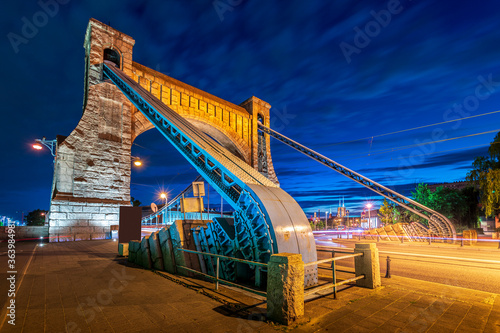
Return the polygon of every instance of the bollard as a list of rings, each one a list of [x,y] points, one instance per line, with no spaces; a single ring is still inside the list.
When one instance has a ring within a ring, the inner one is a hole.
[[[404,244],[404,236],[402,236],[401,239],[401,243]]]
[[[463,234],[461,240],[461,245],[459,246],[463,247],[464,245],[464,241]]]
[[[428,240],[428,244],[431,245],[431,236],[429,232]]]
[[[374,289],[381,286],[380,268],[379,259],[379,253],[375,243],[355,243],[354,253],[363,253],[363,256],[355,257],[355,275],[358,276],[364,275],[365,278],[356,281],[356,286]]]
[[[500,238],[498,244],[498,249],[500,249]]]
[[[377,235],[377,242],[380,242],[380,235]]]
[[[267,318],[280,324],[289,325],[304,314],[304,265],[301,254],[285,253],[273,254],[268,263],[267,294]]]
[[[358,240],[362,239],[361,238],[361,233],[358,233]]]
[[[390,265],[391,260],[389,256],[388,255],[386,260],[387,264],[387,268],[385,278],[391,278]]]

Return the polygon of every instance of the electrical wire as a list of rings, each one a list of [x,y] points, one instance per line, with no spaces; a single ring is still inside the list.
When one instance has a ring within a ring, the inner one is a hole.
[[[437,154],[454,151],[463,150],[472,148],[485,147],[489,146],[493,144],[497,144],[497,142],[493,142],[495,143],[488,144],[476,145],[459,148],[452,149],[435,152],[427,153],[416,155],[412,155],[412,157],[417,157],[430,155]],[[391,161],[405,159],[410,158],[408,157],[400,157],[396,158],[393,158],[380,161],[367,163],[366,165],[376,164]]]
[[[336,143],[331,144],[323,145],[320,147],[333,146],[349,143],[371,139],[378,137],[386,136],[405,132],[434,126],[450,123],[463,120],[470,119],[478,117],[485,116],[493,114],[500,113],[500,110],[496,111],[494,111],[477,115],[470,116],[457,119],[431,124],[421,126],[402,130],[387,133],[375,135],[363,138],[352,140]]]
[[[427,142],[424,142],[416,144],[396,147],[392,148],[379,149],[369,153],[357,153],[339,156],[336,158],[348,157],[350,156],[363,155],[358,157],[350,159],[356,159],[361,158],[366,156],[370,156],[384,154],[398,151],[416,147],[437,143],[455,140],[470,137],[487,134],[496,132],[500,130],[499,128],[494,130],[486,131],[485,132],[475,133],[457,137],[449,138]]]

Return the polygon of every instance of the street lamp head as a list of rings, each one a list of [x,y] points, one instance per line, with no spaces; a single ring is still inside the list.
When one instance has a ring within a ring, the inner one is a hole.
[[[167,198],[167,194],[164,192],[163,191],[160,195],[160,198],[165,199]]]
[[[46,147],[50,150],[52,156],[56,157],[55,156],[55,154],[57,146],[57,140],[46,140],[46,138],[44,136],[41,140],[39,139],[35,139],[35,143],[31,146],[35,149],[38,150],[42,150],[44,145]]]
[[[142,162],[139,157],[131,156],[132,162],[134,166],[138,167],[142,166]]]
[[[370,209],[370,207],[371,209],[373,205],[370,203],[369,203],[365,206]]]

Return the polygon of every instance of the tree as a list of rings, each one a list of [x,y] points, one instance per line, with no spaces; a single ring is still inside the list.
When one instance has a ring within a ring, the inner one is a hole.
[[[426,184],[418,184],[414,192],[412,192],[414,200],[433,210],[437,211],[449,219],[455,224],[470,227],[476,227],[479,215],[478,204],[478,192],[473,187],[469,187],[459,190],[449,188],[445,188],[441,186],[436,188],[434,192],[430,190]],[[422,218],[415,214],[411,214],[411,219],[414,220],[423,221]]]
[[[379,214],[378,214],[381,220],[384,224],[395,223],[396,223],[396,213],[395,215],[396,210],[393,204],[389,204],[389,202],[384,198],[383,204],[381,206],[379,210]]]
[[[495,137],[488,150],[489,156],[483,156],[477,157],[473,163],[473,168],[467,175],[466,179],[474,184],[479,188],[480,196],[479,200],[483,210],[485,211],[486,216],[496,215],[500,215],[500,131]]]
[[[25,217],[26,225],[29,226],[44,226],[45,224],[45,217],[47,213],[47,211],[39,209],[37,209],[28,213]]]
[[[138,207],[141,206],[142,203],[138,200],[133,197],[131,197],[131,201],[130,201],[132,206],[134,207]]]

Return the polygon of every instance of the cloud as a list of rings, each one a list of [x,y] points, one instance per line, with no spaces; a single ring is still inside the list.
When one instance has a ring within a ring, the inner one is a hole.
[[[398,166],[380,168],[380,172],[394,172],[399,171],[402,169],[431,169],[441,167],[447,167],[463,163],[468,163],[471,165],[475,158],[487,154],[487,147],[481,147],[435,156],[430,155],[421,157],[422,163],[418,164],[411,164],[411,160],[409,157],[402,160],[407,162]],[[374,169],[366,168],[358,171],[363,172],[373,171]],[[462,167],[466,169],[466,166]]]

